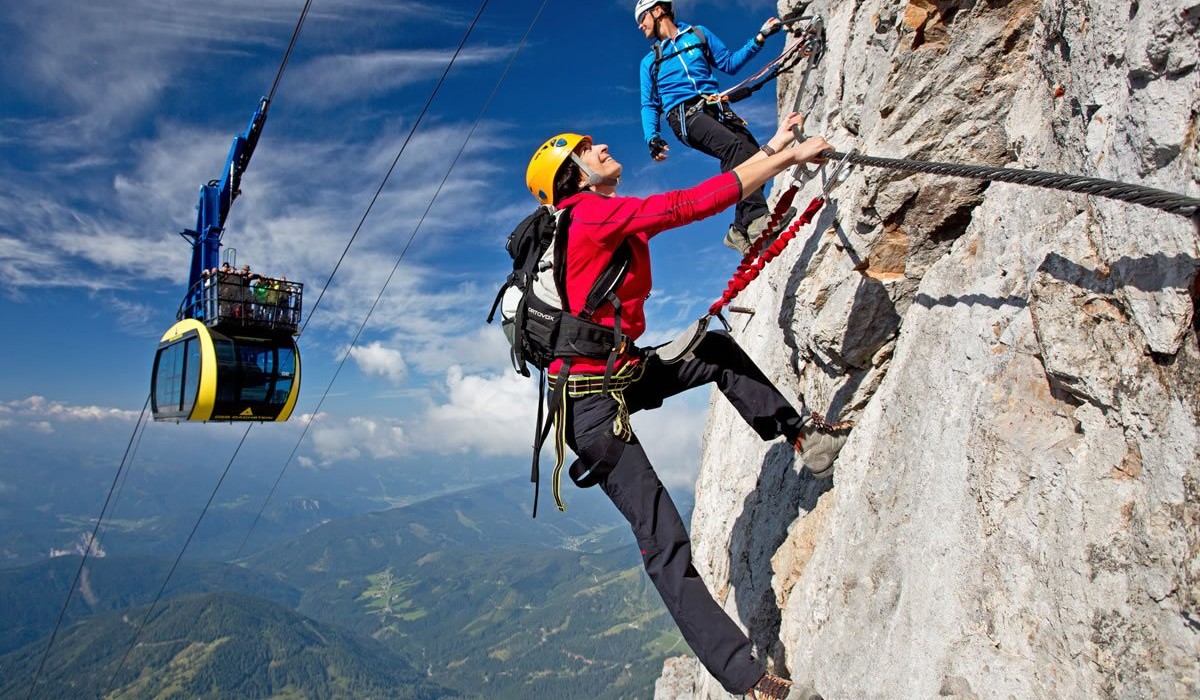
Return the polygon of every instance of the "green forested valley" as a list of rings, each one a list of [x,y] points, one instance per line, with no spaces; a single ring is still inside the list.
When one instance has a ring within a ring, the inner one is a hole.
[[[515,480],[440,496],[404,506],[336,520],[235,563],[188,561],[181,564],[115,678],[114,674],[171,565],[160,559],[95,558],[88,561],[36,690],[36,698],[497,698],[501,699],[650,698],[664,657],[688,652],[646,577],[626,524],[599,492],[569,491],[568,512],[560,513],[545,504],[537,519],[529,518],[529,483]],[[25,697],[79,563],[78,557],[62,557],[0,572],[0,593],[9,603],[0,612],[0,697]]]

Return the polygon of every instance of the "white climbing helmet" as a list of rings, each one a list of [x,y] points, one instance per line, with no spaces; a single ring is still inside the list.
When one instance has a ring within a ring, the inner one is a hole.
[[[671,5],[673,0],[637,0],[634,11],[635,21],[640,24],[643,14],[657,4]]]

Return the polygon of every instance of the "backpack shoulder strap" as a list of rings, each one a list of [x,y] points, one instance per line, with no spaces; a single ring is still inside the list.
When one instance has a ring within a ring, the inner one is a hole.
[[[610,261],[591,287],[578,317],[588,321],[602,303],[609,300],[624,279],[629,269],[632,253],[627,241],[623,241],[614,252]],[[554,243],[554,261],[555,283],[565,311],[569,312],[570,303],[567,294],[567,273],[566,256],[570,218],[569,208],[564,208],[559,216]]]
[[[553,261],[554,283],[560,299],[565,309],[569,307],[566,280],[567,274],[566,255],[569,236],[570,218],[570,207],[562,209],[557,213],[553,243]]]
[[[689,28],[695,33],[698,38],[702,53],[707,63],[712,65],[714,62],[710,47],[705,34],[700,27],[694,25]]]
[[[623,281],[630,267],[632,253],[627,241],[623,241],[614,252],[609,264],[597,279],[590,291],[579,316],[587,321],[603,303],[612,296]]]

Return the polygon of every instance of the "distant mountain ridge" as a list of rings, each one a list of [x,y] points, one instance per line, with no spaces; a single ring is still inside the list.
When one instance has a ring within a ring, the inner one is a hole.
[[[404,660],[375,641],[313,621],[281,605],[249,596],[223,593],[183,597],[160,603],[106,697],[142,700],[171,697],[204,698],[269,698],[433,700],[457,695],[427,680]],[[146,609],[138,607],[93,616],[64,630],[53,649],[53,657],[37,687],[36,698],[99,698],[120,662]],[[25,697],[45,645],[37,642],[0,658],[0,697]]]
[[[687,650],[645,576],[627,525],[599,491],[569,491],[567,513],[547,510],[535,520],[529,517],[531,489],[527,481],[518,478],[331,522],[233,565],[186,560],[177,571],[118,682],[124,698],[165,697],[176,691],[184,697],[441,697],[454,692],[470,698],[538,700],[649,698],[663,658]],[[88,646],[124,647],[146,611],[142,606],[154,598],[170,564],[166,560],[105,558],[90,560],[47,665],[37,697],[92,697],[71,678],[109,678],[120,657]],[[0,570],[0,596],[14,603],[0,613],[0,688],[24,696],[79,562],[78,557],[66,557],[16,569]],[[378,678],[356,666],[350,657],[360,653],[374,670],[380,664],[405,671],[401,679],[415,695],[386,694],[396,678]],[[256,665],[278,662],[303,668],[265,676]],[[153,680],[161,676],[176,679],[169,688]],[[255,598],[220,591],[223,587]]]
[[[0,612],[0,655],[50,634],[79,568],[79,556],[65,556],[18,568],[0,569],[0,598],[6,602]],[[150,603],[157,594],[172,564],[168,560],[145,557],[104,557],[89,559],[64,617],[65,624],[99,613]],[[280,582],[270,575],[217,563],[184,561],[179,565],[165,593],[165,598],[220,591],[249,594],[293,608],[298,604],[301,592]]]

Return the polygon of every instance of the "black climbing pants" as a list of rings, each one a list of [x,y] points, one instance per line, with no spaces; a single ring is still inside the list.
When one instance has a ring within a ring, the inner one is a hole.
[[[626,441],[614,436],[613,425],[621,406],[610,394],[596,394],[572,399],[568,402],[568,440],[580,459],[595,469],[610,470],[598,483],[631,525],[642,554],[645,568],[684,637],[705,668],[731,693],[744,693],[756,683],[766,668],[754,655],[749,638],[714,599],[692,564],[690,538],[679,513],[635,436]],[[730,336],[723,333],[709,332],[694,351],[694,358],[667,366],[655,358],[648,359],[641,377],[623,391],[629,412],[660,407],[664,399],[702,384],[715,383],[743,418],[766,441],[783,435],[791,440],[800,432],[801,416]]]
[[[695,99],[670,110],[666,120],[681,143],[719,159],[721,172],[728,172],[755,154],[761,147],[748,129],[745,122],[726,106],[707,105],[688,116],[685,123],[681,119],[681,113],[686,112]],[[736,206],[734,224],[747,232],[750,222],[769,213],[763,186],[745,196]]]

